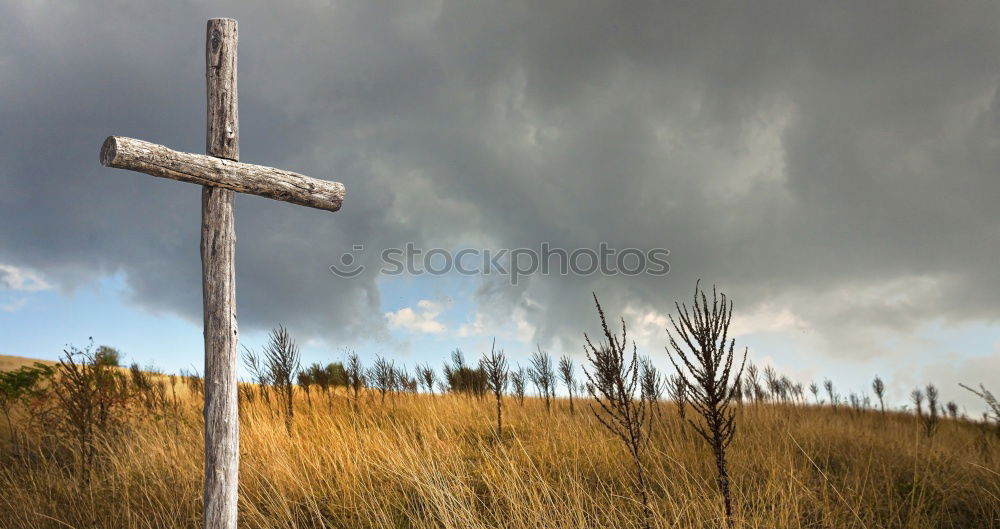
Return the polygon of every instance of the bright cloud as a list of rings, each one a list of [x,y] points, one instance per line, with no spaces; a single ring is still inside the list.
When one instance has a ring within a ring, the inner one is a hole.
[[[406,307],[396,311],[386,312],[385,315],[390,329],[420,333],[435,334],[443,333],[447,328],[444,324],[437,320],[443,310],[442,304],[428,300],[419,300],[415,310],[411,307]]]
[[[749,312],[734,312],[732,318],[730,336],[737,337],[754,333],[786,331],[805,328],[809,325],[787,308],[773,306],[769,304],[764,304]]]
[[[38,273],[32,270],[11,265],[0,263],[0,287],[17,291],[37,291],[48,290],[52,288]]]

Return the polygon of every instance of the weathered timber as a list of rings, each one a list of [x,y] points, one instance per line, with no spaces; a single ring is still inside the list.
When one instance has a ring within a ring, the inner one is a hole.
[[[239,143],[237,65],[238,29],[236,20],[225,18],[217,18],[208,20],[206,40],[207,124],[206,152],[213,156],[234,160],[239,160]]]
[[[101,162],[104,166],[141,172],[154,176],[246,193],[329,211],[340,210],[346,190],[341,183],[317,179],[292,172],[265,166],[244,163],[219,157],[176,151],[161,145],[127,137],[109,136],[101,148]],[[216,129],[223,132],[227,129]]]
[[[238,97],[236,74],[237,22],[231,19],[212,19],[208,21],[206,45],[207,117],[206,155],[178,152],[160,145],[123,137],[108,137],[101,148],[100,159],[104,166],[140,171],[148,174],[202,185],[202,218],[201,251],[202,256],[205,365],[204,439],[205,443],[204,524],[205,529],[235,529],[237,525],[239,446],[237,359],[238,332],[236,318],[234,259],[235,239],[233,209],[233,192],[242,192],[330,211],[339,211],[344,197],[344,186],[338,183],[315,179],[287,171],[239,162]]]
[[[204,423],[205,464],[204,499],[204,528],[209,529],[237,529],[239,446],[237,355],[238,333],[236,314],[234,260],[235,240],[232,187],[206,185],[202,189],[201,253],[203,273],[203,321],[205,364]],[[238,36],[236,20],[230,19],[210,19],[207,25],[206,54],[207,98],[207,152],[206,161],[235,164],[239,154],[236,69]],[[102,160],[128,159],[128,149],[110,148],[106,151],[102,146]],[[154,155],[149,149],[147,162],[158,163],[171,157]],[[178,169],[185,167],[164,163],[162,167]],[[215,170],[216,175],[228,174],[223,170]]]

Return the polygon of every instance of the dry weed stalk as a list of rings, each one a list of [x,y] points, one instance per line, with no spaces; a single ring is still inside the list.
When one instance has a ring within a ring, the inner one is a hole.
[[[678,313],[677,319],[670,315],[673,332],[667,329],[669,340],[668,357],[680,377],[685,379],[691,407],[704,419],[704,425],[688,420],[711,447],[715,458],[717,473],[717,483],[721,493],[728,527],[734,527],[731,490],[726,457],[726,451],[735,434],[735,413],[730,407],[734,392],[734,381],[741,378],[748,351],[744,350],[742,362],[734,377],[732,372],[735,340],[727,337],[732,313],[732,304],[724,293],[719,296],[713,286],[713,298],[710,304],[696,282],[693,306],[689,309],[686,305],[674,303]]]
[[[1000,401],[982,384],[979,385],[979,391],[963,384],[958,385],[974,394],[985,402],[991,411],[983,413],[984,424],[992,422],[996,433],[1000,436]]]
[[[839,395],[835,391],[833,383],[830,379],[825,379],[823,384],[829,398],[830,403],[834,411],[836,411],[838,407],[839,401]]]
[[[588,390],[600,409],[591,405],[592,413],[604,427],[622,440],[631,455],[635,469],[636,489],[642,503],[644,527],[649,529],[652,515],[642,454],[649,437],[648,403],[642,398],[634,398],[639,386],[639,375],[640,369],[636,346],[633,341],[631,356],[627,352],[627,331],[625,321],[621,320],[622,327],[620,338],[609,330],[602,307],[594,293],[595,304],[601,322],[603,339],[598,345],[594,345],[586,332],[584,349],[591,369],[584,369]]]
[[[430,365],[426,364],[416,366],[416,373],[417,379],[420,384],[425,390],[427,392],[432,395],[434,394],[434,389],[437,379],[436,373]]]
[[[640,393],[643,399],[647,401],[654,412],[658,412],[658,405],[667,384],[658,370],[654,365],[649,357],[643,356],[639,358],[640,364]]]
[[[885,389],[885,385],[882,379],[876,374],[872,384],[872,388],[879,401],[881,411],[884,415],[885,411],[884,399]]]
[[[686,420],[686,413],[688,398],[687,379],[677,374],[668,377],[667,390],[671,398],[675,403],[678,410],[678,414],[682,420]]]

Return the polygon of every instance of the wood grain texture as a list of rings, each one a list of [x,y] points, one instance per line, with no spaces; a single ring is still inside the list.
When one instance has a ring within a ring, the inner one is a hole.
[[[205,446],[204,521],[205,529],[236,529],[239,473],[239,441],[237,356],[238,334],[236,314],[234,257],[235,239],[233,208],[233,191],[222,187],[207,185],[202,189],[202,215],[201,252],[203,272],[203,291],[205,366],[204,438]],[[236,70],[238,37],[236,21],[231,19],[210,19],[207,25],[206,62],[208,115],[206,160],[214,156],[237,161],[239,153]]]
[[[101,162],[104,166],[137,171],[156,176],[246,193],[329,211],[339,211],[344,198],[346,188],[340,183],[317,179],[292,172],[265,166],[244,163],[212,156],[175,151],[164,146],[132,138],[112,136],[106,139],[101,150]]]
[[[239,160],[239,141],[237,71],[237,55],[238,35],[237,20],[225,18],[217,18],[208,20],[206,42],[207,120],[206,152],[211,155],[232,160]]]

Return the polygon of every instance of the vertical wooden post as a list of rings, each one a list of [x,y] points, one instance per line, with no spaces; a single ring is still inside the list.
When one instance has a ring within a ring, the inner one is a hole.
[[[237,375],[237,353],[238,333],[236,319],[234,260],[235,236],[233,210],[233,191],[204,185],[202,193],[201,255],[202,259],[205,362],[204,440],[205,446],[204,519],[205,529],[235,529],[237,525],[239,442]],[[237,21],[221,18],[208,20],[206,50],[207,105],[207,154],[232,160],[238,160]]]

